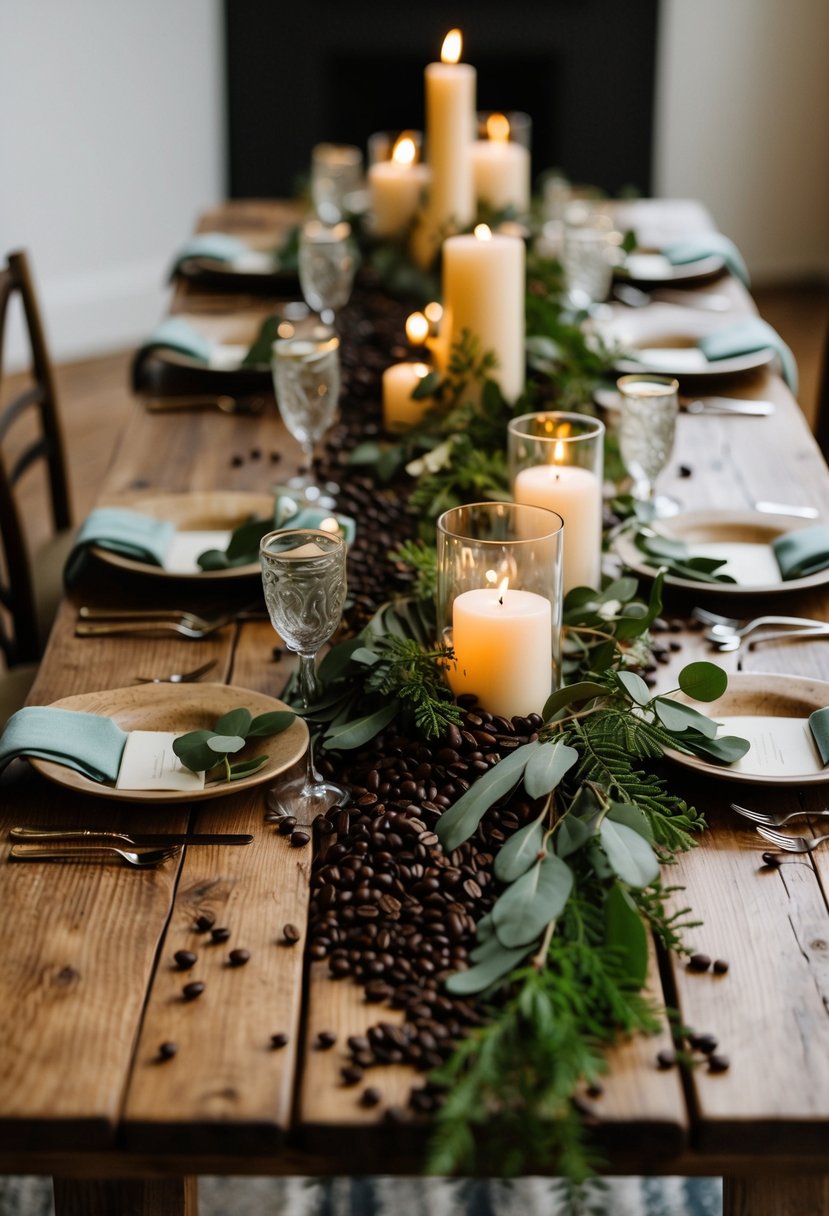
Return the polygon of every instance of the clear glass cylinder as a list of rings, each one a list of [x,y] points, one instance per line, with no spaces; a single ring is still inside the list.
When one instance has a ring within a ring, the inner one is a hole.
[[[515,501],[557,512],[564,521],[563,556],[563,581],[564,595],[576,586],[600,587],[603,499],[604,423],[594,418],[573,412],[550,411],[523,415],[508,424],[508,468],[511,490]]]
[[[446,671],[454,695],[470,694],[476,696],[481,707],[506,719],[541,712],[550,694],[558,687],[560,675],[560,637],[562,598],[562,518],[550,510],[513,503],[491,502],[461,506],[447,511],[437,520],[437,621],[439,640],[455,649],[455,658]]]
[[[674,446],[676,422],[678,411],[678,380],[668,376],[633,373],[618,378],[619,402],[618,438],[621,458],[634,483],[633,492],[634,496],[653,505],[658,514],[671,514],[677,509],[670,499],[657,500],[654,492],[656,479],[668,463]]]
[[[324,142],[313,146],[311,157],[310,187],[311,199],[317,216],[327,224],[335,224],[356,208],[354,203],[363,185],[363,155],[361,149],[355,146]]]

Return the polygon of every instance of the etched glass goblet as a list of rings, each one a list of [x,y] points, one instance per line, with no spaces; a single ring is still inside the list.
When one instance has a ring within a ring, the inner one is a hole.
[[[302,227],[299,238],[298,269],[300,284],[304,299],[311,309],[319,314],[326,324],[335,325],[337,312],[350,300],[357,263],[356,251],[352,241],[350,225],[344,221],[330,226],[318,220],[310,220]]]
[[[305,470],[289,482],[289,487],[300,492],[305,501],[333,507],[333,500],[317,482],[316,475],[316,447],[335,419],[340,391],[339,339],[327,329],[322,335],[298,336],[277,339],[272,346],[272,371],[276,398],[281,417],[286,427],[303,449]]]
[[[346,596],[346,543],[341,535],[315,529],[282,529],[265,534],[260,543],[260,560],[265,601],[272,625],[288,649],[299,656],[298,680],[301,705],[307,710],[317,699],[319,688],[316,672],[316,657],[319,650],[334,634],[340,622]],[[276,814],[295,816],[298,823],[306,825],[334,805],[349,797],[348,791],[333,782],[323,780],[314,768],[312,746],[309,741],[304,775],[271,788],[266,795],[267,808]]]
[[[633,496],[651,506],[656,517],[676,514],[680,505],[675,499],[655,494],[656,479],[666,466],[673,450],[678,409],[678,380],[669,377],[633,373],[617,379],[620,406],[618,439],[622,462],[633,480]]]

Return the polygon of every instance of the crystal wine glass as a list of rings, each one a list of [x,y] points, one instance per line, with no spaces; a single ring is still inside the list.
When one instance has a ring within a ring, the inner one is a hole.
[[[290,489],[299,490],[305,501],[333,507],[333,501],[317,483],[315,468],[316,447],[335,419],[340,389],[339,339],[327,329],[322,335],[296,336],[277,339],[272,346],[272,371],[276,398],[282,419],[290,433],[301,445],[305,459],[304,471],[289,482]]]
[[[265,601],[272,624],[287,648],[299,656],[299,694],[303,708],[307,709],[317,698],[316,654],[332,636],[339,625],[346,597],[346,544],[341,534],[315,529],[282,529],[265,534],[260,543],[260,560]],[[304,775],[269,790],[266,795],[268,809],[278,814],[295,816],[298,823],[307,825],[333,805],[349,797],[348,791],[333,782],[323,780],[313,767],[312,745],[309,741]]]
[[[655,495],[655,480],[668,463],[673,449],[678,408],[678,381],[671,377],[630,373],[616,381],[620,393],[619,440],[620,454],[626,469],[633,479],[633,496],[650,505],[656,517],[676,514],[680,505],[675,499]]]
[[[310,220],[302,227],[299,238],[298,271],[301,289],[306,302],[312,310],[318,313],[326,324],[335,325],[337,311],[347,303],[351,295],[356,267],[356,256],[351,237],[351,226],[344,221],[330,226],[319,220]]]

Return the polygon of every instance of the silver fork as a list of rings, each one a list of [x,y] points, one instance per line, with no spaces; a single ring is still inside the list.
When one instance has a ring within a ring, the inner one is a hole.
[[[795,817],[806,816],[817,818],[829,818],[829,807],[819,811],[811,811],[797,810],[785,813],[761,812],[732,803],[730,808],[749,820],[770,827],[779,827]]]
[[[823,843],[829,839],[829,834],[811,838],[801,837],[792,837],[760,825],[756,825],[756,831],[765,839],[784,851],[795,853],[810,853]]]
[[[181,673],[175,672],[163,677],[152,677],[134,676],[133,679],[139,684],[154,683],[168,683],[175,684],[195,682],[217,665],[217,660],[211,660],[192,670]]]
[[[735,637],[743,637],[758,628],[769,625],[800,627],[808,628],[813,627],[823,628],[827,627],[826,623],[815,619],[781,615],[763,615],[747,620],[736,620],[732,618],[723,618],[708,620],[695,614],[706,611],[701,609],[694,609],[693,614],[699,620],[703,620],[710,626],[705,635],[708,640],[725,640]],[[714,613],[708,615],[714,618]]]
[[[10,858],[16,861],[104,861],[112,859],[116,856],[129,866],[135,868],[147,868],[156,866],[181,853],[181,844],[177,845],[138,852],[125,849],[112,845],[76,846],[60,849],[53,847],[42,847],[27,845],[13,845],[10,851]]]
[[[201,639],[206,638],[237,619],[236,614],[229,614],[213,621],[200,624],[190,624],[181,620],[126,620],[76,623],[75,637],[109,636],[142,634],[148,636],[157,636],[166,632],[171,632],[190,639]]]

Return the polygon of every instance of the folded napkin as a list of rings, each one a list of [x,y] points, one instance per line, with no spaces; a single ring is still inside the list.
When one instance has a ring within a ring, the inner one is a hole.
[[[26,756],[51,761],[70,768],[98,782],[116,780],[128,734],[110,719],[99,715],[41,706],[30,706],[19,710],[10,717],[0,738],[0,771],[15,757]]]
[[[749,285],[749,273],[743,258],[739,251],[732,241],[721,233],[712,232],[695,235],[670,242],[662,248],[661,252],[674,265],[682,265],[710,256],[721,256],[731,272],[747,286]]]
[[[814,711],[809,718],[810,729],[824,764],[829,764],[829,707]]]
[[[808,576],[829,567],[829,525],[821,524],[813,527],[792,530],[776,538],[772,543],[772,549],[784,581]]]
[[[150,564],[162,566],[166,552],[175,531],[174,523],[122,508],[104,507],[93,510],[79,529],[64,569],[64,580],[69,587],[80,577],[86,563],[89,549],[95,546]]]
[[[282,528],[319,528],[323,520],[335,518],[347,544],[352,544],[356,534],[356,526],[353,518],[318,507],[299,506],[294,498],[287,495],[278,495],[275,501],[273,517],[246,521],[233,532],[226,550],[208,550],[197,557],[198,564],[204,570],[222,569],[252,564],[258,561],[260,539],[270,531]]]
[[[166,319],[154,329],[138,350],[136,358],[140,359],[156,349],[170,349],[189,356],[203,363],[208,364],[215,345],[214,341],[198,331],[183,318],[175,316]]]
[[[249,246],[243,241],[229,234],[218,232],[211,232],[194,236],[182,245],[176,253],[169,277],[172,278],[183,262],[191,258],[200,257],[219,262],[231,262],[241,257],[249,252]]]
[[[718,360],[755,352],[767,348],[773,349],[779,357],[783,377],[793,394],[797,395],[798,383],[797,366],[792,352],[769,323],[758,317],[746,317],[732,324],[719,329],[701,338],[698,343],[698,347],[709,361],[714,362]]]

